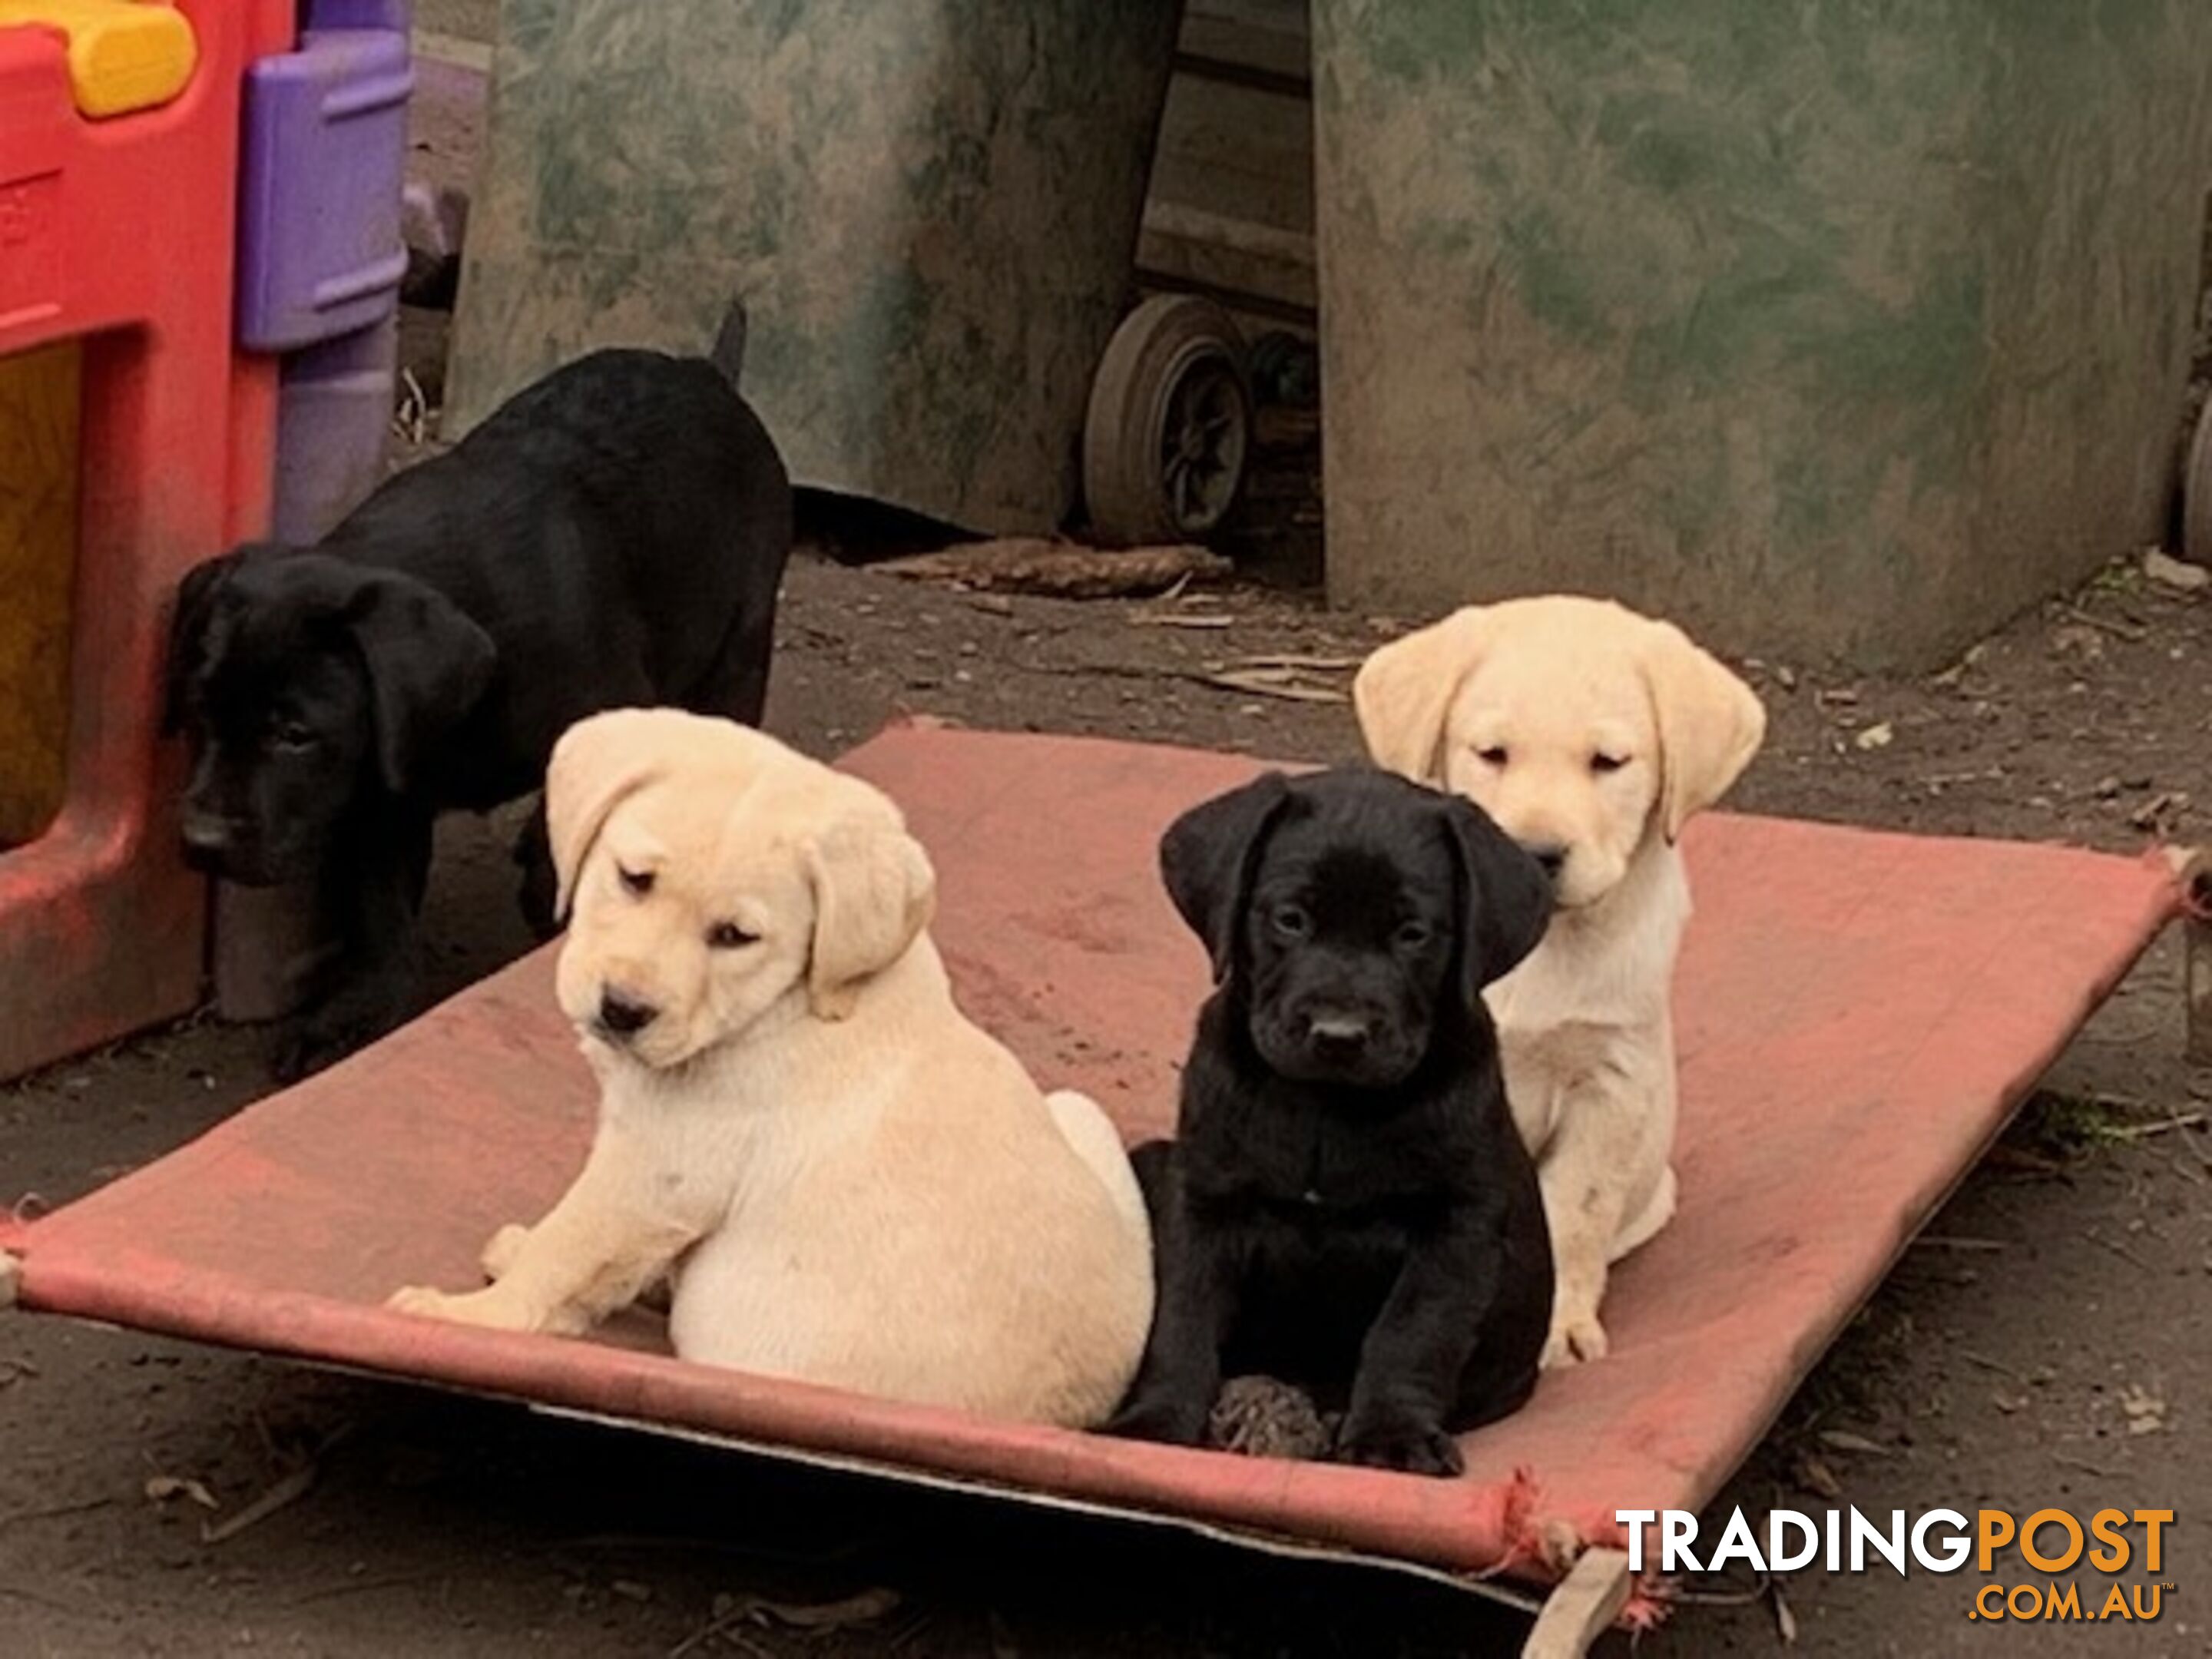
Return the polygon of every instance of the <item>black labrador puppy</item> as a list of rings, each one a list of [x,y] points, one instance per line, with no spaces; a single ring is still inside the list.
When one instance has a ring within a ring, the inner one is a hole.
[[[447,453],[392,477],[313,548],[248,545],[195,568],[183,580],[172,627],[168,721],[188,732],[194,762],[182,823],[188,855],[209,871],[249,886],[311,883],[337,949],[303,1010],[281,1035],[274,1066],[287,1081],[331,1061],[411,1015],[417,994],[416,927],[439,811],[489,809],[538,788],[556,738],[578,719],[619,706],[668,704],[757,724],[764,703],[778,592],[793,538],[792,489],[775,443],[736,389],[744,316],[734,308],[709,359],[605,349],[556,371],[514,397]],[[553,882],[540,811],[519,842],[525,915],[542,938],[553,932]]]
[[[1511,1413],[1532,1393],[1551,1314],[1553,1269],[1537,1177],[1507,1109],[1493,1027],[1479,993],[1534,949],[1550,920],[1549,885],[1538,865],[1471,803],[1374,770],[1341,769],[1291,779],[1275,772],[1187,812],[1167,830],[1159,855],[1169,894],[1212,955],[1217,989],[1202,1007],[1182,1083],[1177,1139],[1139,1147],[1135,1160],[1155,1226],[1158,1302],[1147,1353],[1115,1429],[1174,1443],[1198,1444],[1224,1375],[1261,1373],[1306,1388],[1322,1407],[1345,1413],[1332,1455],[1341,1461],[1441,1476],[1463,1467],[1454,1435]]]

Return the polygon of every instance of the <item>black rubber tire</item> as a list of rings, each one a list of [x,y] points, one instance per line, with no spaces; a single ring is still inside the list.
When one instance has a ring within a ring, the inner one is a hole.
[[[2197,419],[2182,482],[2184,513],[2181,554],[2189,562],[2212,568],[2212,399],[2209,399]]]
[[[1252,400],[1242,341],[1234,323],[1218,306],[1196,295],[1164,295],[1147,299],[1126,318],[1112,338],[1094,376],[1083,437],[1084,492],[1093,538],[1106,546],[1132,546],[1198,540],[1218,525],[1237,501],[1252,446]]]

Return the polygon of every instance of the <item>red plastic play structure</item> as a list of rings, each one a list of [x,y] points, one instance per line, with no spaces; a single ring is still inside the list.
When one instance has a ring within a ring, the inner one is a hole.
[[[686,1364],[635,1344],[502,1334],[400,1317],[379,1304],[402,1283],[465,1285],[494,1227],[537,1217],[566,1187],[588,1141],[595,1089],[552,995],[550,949],[514,966],[341,1066],[252,1107],[201,1140],[13,1235],[0,1218],[0,1301],[11,1270],[21,1305],[442,1384],[805,1460],[1175,1522],[1253,1542],[1418,1569],[1493,1594],[1552,1578],[1574,1553],[1600,1625],[1628,1593],[1616,1508],[1702,1509],[2057,1053],[2179,908],[2177,882],[2164,867],[2059,848],[1873,833],[1848,828],[1711,813],[1685,837],[1699,906],[1678,979],[1680,1211],[1672,1225],[1621,1266],[1607,1306],[1611,1357],[1545,1379],[1522,1413],[1464,1439],[1468,1473],[1456,1481],[1164,1448],[921,1409]],[[1132,1139],[1165,1130],[1207,964],[1159,888],[1154,845],[1176,813],[1258,769],[1247,757],[1091,740],[908,728],[884,733],[842,763],[898,799],[940,874],[936,936],[965,1010],[1016,1050],[1043,1084],[1091,1092]]]
[[[32,837],[0,854],[0,1077],[189,1010],[201,992],[206,889],[179,861],[173,822],[175,762],[159,743],[159,682],[167,607],[180,573],[228,543],[264,531],[269,516],[277,362],[234,351],[234,259],[241,91],[249,63],[289,46],[296,29],[291,0],[178,0],[192,39],[189,79],[167,102],[94,116],[84,112],[85,63],[72,66],[68,31],[0,9],[0,360],[70,343],[80,420],[75,577],[68,586],[67,725],[59,811]]]

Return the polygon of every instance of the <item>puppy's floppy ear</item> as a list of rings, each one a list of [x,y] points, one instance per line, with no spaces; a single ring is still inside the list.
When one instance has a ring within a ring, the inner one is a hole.
[[[1510,972],[1534,950],[1549,926],[1553,903],[1551,885],[1534,858],[1500,830],[1485,811],[1463,798],[1450,794],[1438,798],[1449,840],[1459,866],[1464,910],[1458,950],[1462,994],[1471,1002],[1486,985]]]
[[[380,771],[388,789],[404,793],[418,779],[422,760],[435,742],[465,719],[488,689],[497,664],[496,648],[485,631],[444,595],[420,582],[392,572],[366,572],[343,608],[343,619],[366,664]]]
[[[1216,984],[1226,981],[1233,968],[1239,931],[1254,873],[1268,833],[1291,798],[1286,776],[1279,771],[1268,771],[1249,783],[1188,810],[1171,823],[1160,842],[1159,861],[1164,885],[1177,910],[1208,949]]]
[[[242,548],[204,562],[186,572],[179,586],[169,629],[161,731],[171,736],[182,727],[186,689],[202,665],[208,630],[217,597],[250,550]]]
[[[1661,750],[1661,790],[1658,811],[1667,842],[1674,843],[1691,817],[1717,801],[1745,769],[1762,744],[1767,719],[1761,702],[1748,685],[1672,624],[1653,621],[1643,657],[1643,668],[1652,701]]]
[[[665,775],[668,764],[667,742],[657,739],[656,729],[664,710],[624,709],[592,715],[571,726],[556,743],[549,764],[544,795],[548,842],[556,880],[555,921],[565,922],[570,913],[581,867],[612,812],[626,799]]]
[[[851,1014],[862,982],[902,957],[933,915],[937,879],[926,852],[892,811],[843,817],[805,848],[803,857],[816,906],[808,980],[809,1005],[817,1018],[840,1020]]]
[[[1373,652],[1355,675],[1352,695],[1356,715],[1370,757],[1379,767],[1420,783],[1441,782],[1444,723],[1451,702],[1490,644],[1492,625],[1490,609],[1471,605]]]
[[[577,721],[557,739],[549,763],[544,794],[548,847],[556,880],[555,918],[564,922],[569,915],[583,865],[612,813],[625,799],[659,781],[684,773],[702,789],[742,792],[761,772],[780,765],[812,766],[779,741],[729,720],[668,708],[607,710]]]

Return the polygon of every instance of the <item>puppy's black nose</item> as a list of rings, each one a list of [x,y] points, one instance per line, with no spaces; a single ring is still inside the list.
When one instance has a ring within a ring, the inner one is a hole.
[[[1568,857],[1569,848],[1564,843],[1545,842],[1524,843],[1524,848],[1542,869],[1547,879],[1556,883]]]
[[[221,818],[206,813],[187,812],[181,824],[182,839],[189,851],[204,855],[216,855],[226,852],[232,846],[233,836],[230,826]]]
[[[1308,1039],[1315,1054],[1324,1060],[1340,1063],[1358,1058],[1365,1050],[1373,1036],[1373,1023],[1364,1016],[1346,1012],[1334,1012],[1312,1015],[1308,1021]]]
[[[608,1033],[617,1037],[629,1037],[643,1030],[656,1018],[659,1011],[652,1005],[634,1000],[612,988],[604,989],[599,1013],[599,1022]]]

